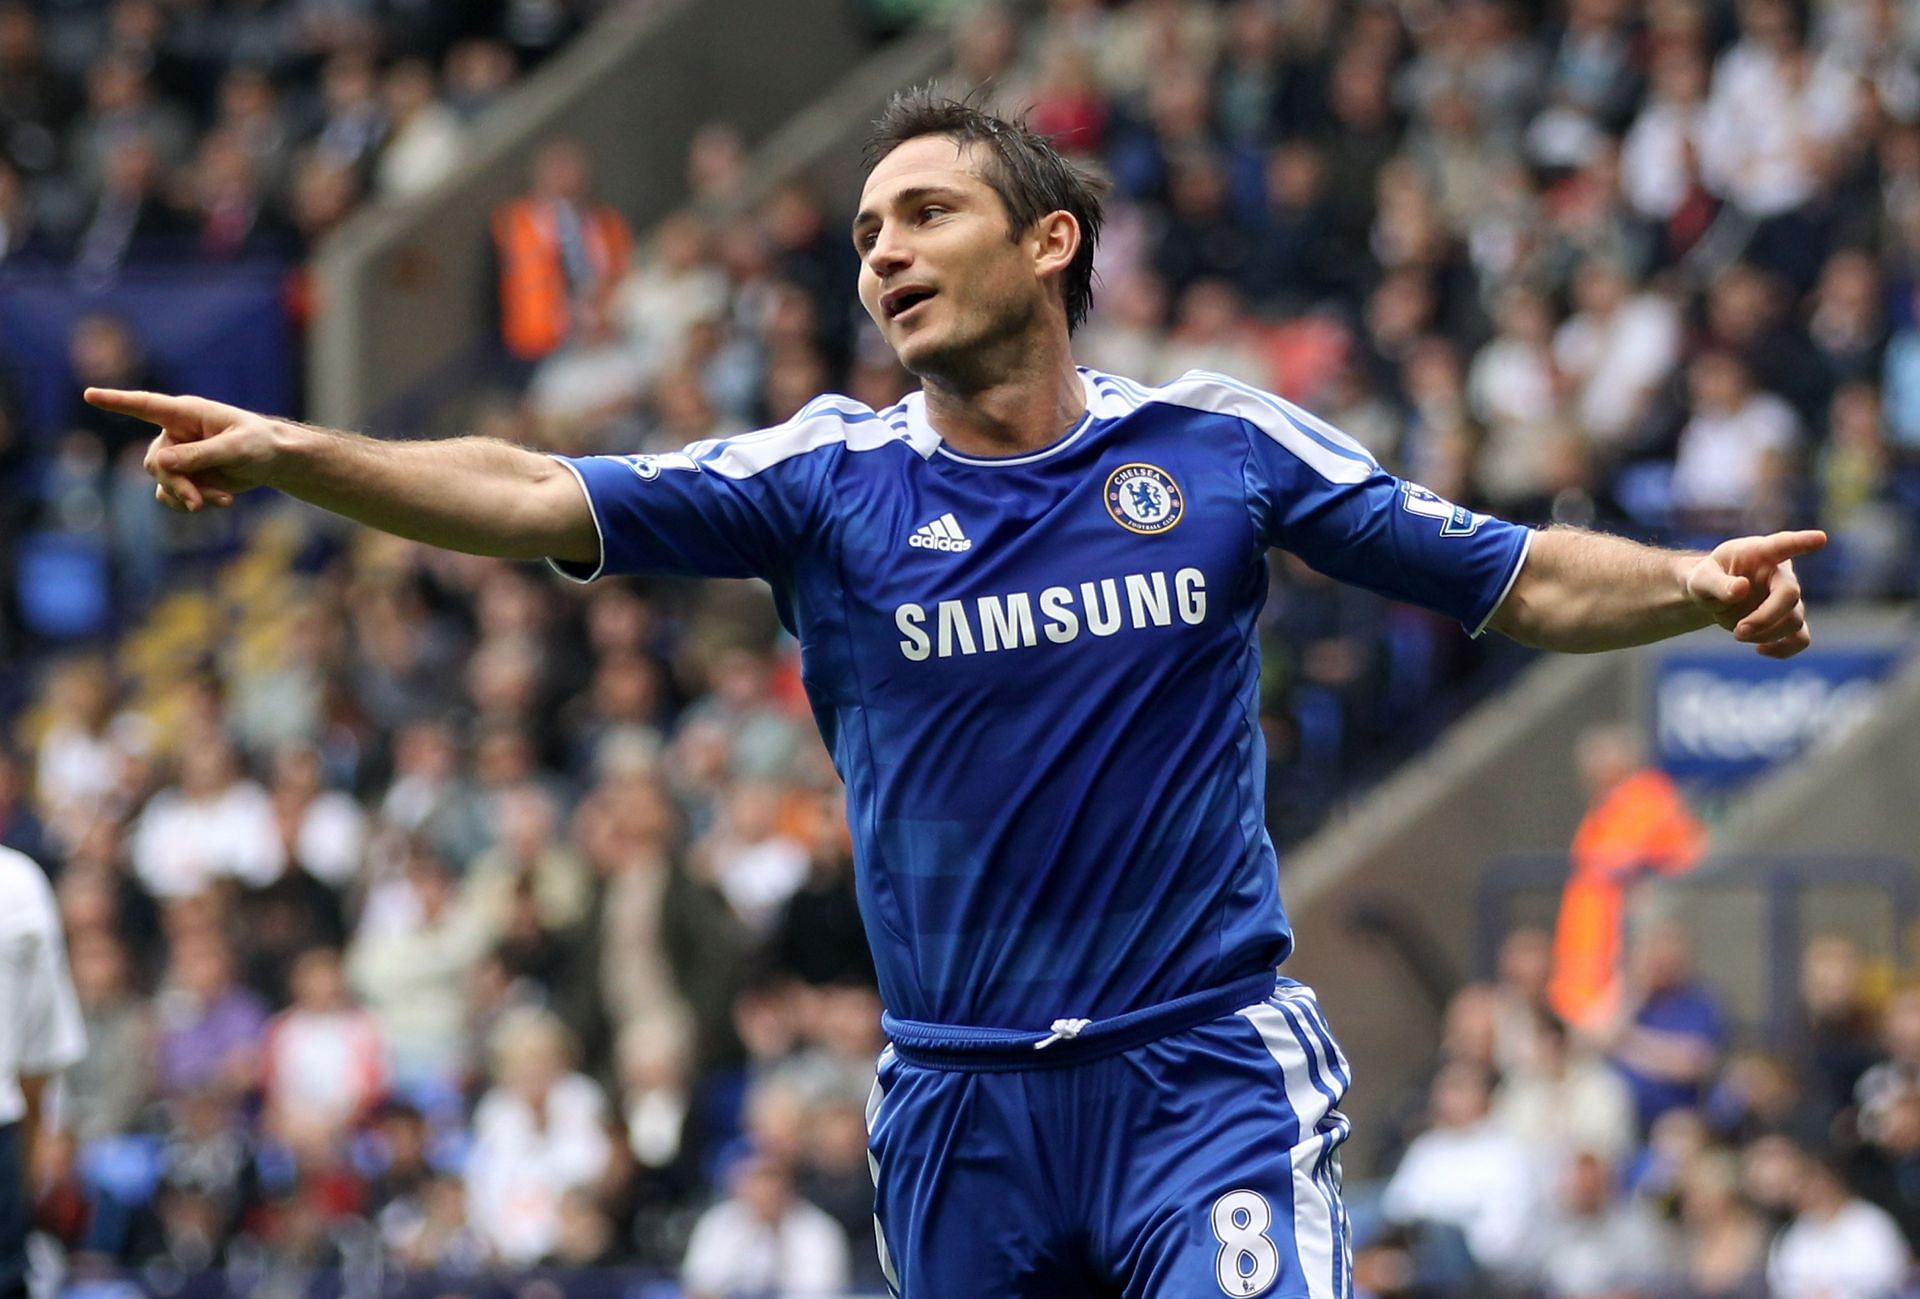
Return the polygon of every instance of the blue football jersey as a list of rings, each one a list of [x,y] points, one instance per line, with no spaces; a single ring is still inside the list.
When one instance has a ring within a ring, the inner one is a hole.
[[[842,395],[821,396],[780,427],[662,454],[566,459],[588,496],[603,551],[598,566],[566,574],[667,573],[764,578],[801,649],[804,687],[847,790],[860,903],[886,1006],[898,1017],[935,1023],[1041,1031],[1057,1016],[1104,1018],[1206,990],[1279,965],[1292,947],[1264,822],[1265,755],[1258,713],[1258,617],[1268,589],[1267,549],[1281,546],[1332,577],[1447,614],[1478,633],[1524,563],[1529,531],[1464,509],[1388,474],[1357,443],[1299,407],[1230,378],[1196,371],[1158,389],[1083,369],[1088,412],[1064,437],[1032,454],[989,459],[955,452],[928,423],[921,394],[878,413]]]

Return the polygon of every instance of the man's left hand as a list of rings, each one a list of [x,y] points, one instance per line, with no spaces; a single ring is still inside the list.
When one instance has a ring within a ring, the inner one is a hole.
[[[1807,648],[1811,641],[1801,589],[1793,570],[1792,559],[1823,547],[1829,539],[1823,531],[1805,530],[1728,540],[1694,563],[1684,576],[1687,595],[1739,641],[1754,644],[1761,655],[1784,660]]]

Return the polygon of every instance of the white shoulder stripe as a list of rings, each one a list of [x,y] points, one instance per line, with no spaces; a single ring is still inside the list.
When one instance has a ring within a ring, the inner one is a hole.
[[[1245,419],[1329,482],[1362,483],[1379,468],[1365,447],[1322,419],[1284,399],[1222,374],[1195,370],[1157,388],[1147,389],[1119,376],[1097,375],[1095,387],[1129,409],[1158,402]]]
[[[1307,411],[1279,397],[1223,375],[1193,370],[1162,389],[1172,401],[1243,417],[1327,480],[1340,483],[1360,483],[1379,469],[1370,453],[1356,441]]]
[[[830,395],[812,401],[785,424],[737,436],[699,441],[688,445],[683,452],[660,458],[661,468],[694,468],[732,478],[748,478],[798,456],[842,443],[851,451],[869,451],[896,441],[908,441],[907,434],[855,401]]]

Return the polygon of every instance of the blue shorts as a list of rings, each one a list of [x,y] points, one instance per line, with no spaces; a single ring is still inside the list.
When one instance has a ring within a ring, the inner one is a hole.
[[[1055,1035],[988,1034],[887,1021],[892,1044],[882,1054],[867,1118],[881,1262],[898,1299],[1196,1299],[1209,1294],[1276,1299],[1350,1299],[1351,1260],[1337,1152],[1350,1127],[1338,1108],[1351,1074],[1310,989],[1272,974],[1116,1021],[1059,1021]]]

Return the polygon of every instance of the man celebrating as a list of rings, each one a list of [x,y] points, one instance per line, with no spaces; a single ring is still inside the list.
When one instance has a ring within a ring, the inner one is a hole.
[[[1791,559],[1825,542],[1811,531],[1731,541],[1707,555],[1671,553],[1567,528],[1536,533],[1467,511],[1385,473],[1359,445],[1304,410],[1231,379],[1194,372],[1160,389],[1074,367],[1069,336],[1089,310],[1099,190],[1037,135],[970,106],[911,92],[878,122],[853,235],[863,304],[922,390],[880,412],[827,394],[777,428],[660,455],[555,459],[485,439],[393,444],[277,420],[196,398],[90,390],[89,401],[160,424],[147,461],[164,504],[194,512],[265,484],[375,527],[455,550],[550,560],[572,578],[641,571],[764,577],[801,648],[810,703],[846,784],[863,918],[878,968],[889,1039],[869,1113],[882,1263],[907,1299],[1094,1295],[1178,1299],[1205,1294],[1336,1299],[1351,1292],[1338,1160],[1348,1068],[1309,990],[1275,973],[1293,946],[1263,825],[1255,622],[1267,587],[1266,550],[1283,546],[1329,574],[1546,648],[1586,651],[1644,643],[1717,622],[1773,658],[1802,650],[1809,638]]]

